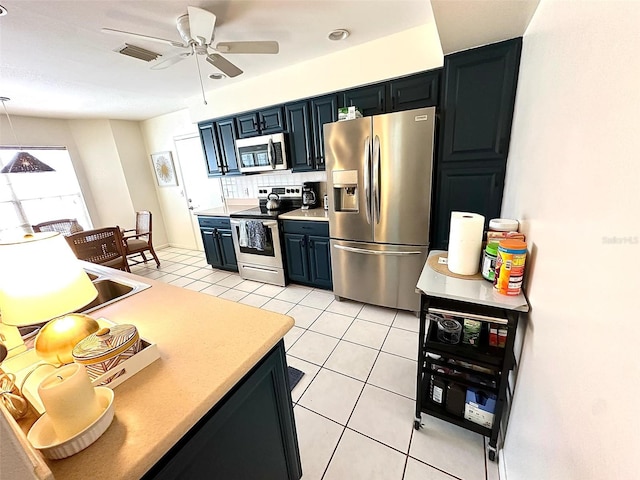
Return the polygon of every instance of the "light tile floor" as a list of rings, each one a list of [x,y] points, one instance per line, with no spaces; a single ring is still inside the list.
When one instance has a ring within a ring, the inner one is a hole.
[[[213,269],[207,265],[202,252],[169,247],[158,251],[161,262],[161,269],[153,268],[152,262],[131,267],[133,273],[214,296],[289,315],[295,319],[295,326],[285,337],[288,364],[306,373],[292,392],[304,480],[324,479],[439,480],[493,480],[498,478],[497,464],[486,457],[486,438],[432,417],[422,416],[423,427],[419,432],[413,429],[417,352],[418,319],[411,313],[348,301],[337,302],[331,292],[293,284],[282,287],[244,280],[236,273]]]

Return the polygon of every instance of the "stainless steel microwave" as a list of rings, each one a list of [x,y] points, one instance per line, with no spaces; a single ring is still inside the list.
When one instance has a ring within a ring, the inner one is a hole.
[[[285,170],[288,168],[286,155],[285,142],[285,137],[283,133],[274,134],[236,140],[236,146],[238,157],[239,168],[241,172],[246,173],[279,170]]]

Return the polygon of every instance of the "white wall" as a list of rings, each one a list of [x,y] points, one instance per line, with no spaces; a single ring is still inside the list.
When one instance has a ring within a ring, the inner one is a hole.
[[[155,187],[155,179],[150,158],[146,152],[141,128],[139,122],[117,120],[111,120],[110,123],[118,154],[120,164],[124,173],[126,183],[133,207],[135,211],[148,210],[152,212],[153,230],[153,244],[157,247],[167,243],[165,227],[163,217]],[[135,228],[135,216],[130,218],[124,226],[128,228]]]
[[[443,55],[435,24],[433,22],[315,59],[304,62],[226,87],[207,92],[208,106],[204,105],[201,96],[190,98],[189,105],[192,120],[195,122],[298,99],[309,97],[405,75],[424,70],[441,67],[443,63]]]
[[[111,225],[127,226],[135,215],[124,173],[113,136],[109,120],[70,120],[68,123],[80,155],[93,197],[98,207],[96,218],[92,218],[95,227],[99,227]]]
[[[147,120],[141,123],[141,127],[148,156],[155,152],[171,151],[178,178],[178,186],[159,187],[155,182],[158,199],[166,228],[168,242],[175,247],[193,248],[196,237],[190,243],[184,243],[185,228],[192,232],[184,191],[182,171],[175,147],[174,138],[190,134],[198,135],[198,126],[192,123],[187,109],[164,115]],[[202,175],[207,176],[206,168],[203,161],[202,166]],[[213,184],[220,181],[211,177],[208,181]]]
[[[520,218],[532,253],[528,267],[528,295],[531,307],[512,412],[503,455],[508,480],[531,479],[623,479],[638,478],[640,435],[637,404],[640,393],[640,356],[638,352],[638,309],[631,306],[638,294],[640,263],[640,185],[640,136],[637,131],[640,108],[640,57],[636,51],[640,43],[640,3],[611,1],[575,2],[543,0],[525,34],[502,213],[506,217]]]

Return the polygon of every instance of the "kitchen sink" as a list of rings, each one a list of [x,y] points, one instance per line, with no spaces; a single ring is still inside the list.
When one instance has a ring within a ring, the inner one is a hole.
[[[126,296],[134,290],[134,287],[120,283],[110,279],[103,279],[92,282],[98,291],[98,296],[90,303],[79,311],[81,312],[85,312],[107,304]]]
[[[150,285],[145,283],[122,276],[112,270],[97,265],[85,264],[84,269],[98,291],[98,296],[90,303],[78,310],[78,312],[87,313],[126,298],[150,287]]]
[[[128,278],[118,274],[117,271],[87,262],[82,262],[85,271],[91,280],[98,292],[97,296],[92,302],[77,310],[77,312],[87,314],[93,311],[138,293],[143,290],[151,287],[151,285]],[[40,329],[46,322],[20,327],[18,328],[25,343],[29,341],[28,347],[30,348],[36,335]]]

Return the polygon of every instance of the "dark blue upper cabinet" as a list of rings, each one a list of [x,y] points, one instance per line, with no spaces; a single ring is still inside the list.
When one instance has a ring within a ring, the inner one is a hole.
[[[406,77],[391,80],[389,83],[389,90],[388,111],[396,111],[407,110],[438,105],[439,83],[442,69],[438,69]]]
[[[337,122],[338,118],[338,94],[332,94],[324,96],[313,98],[310,102],[312,121],[313,134],[314,154],[315,168],[319,170],[325,170],[325,165],[324,140],[323,126],[327,123]]]
[[[518,38],[445,56],[440,114],[440,142],[435,169],[435,192],[433,206],[432,248],[447,249],[451,211],[467,211],[484,215],[487,226],[489,220],[500,216],[519,65],[522,38]]]
[[[209,176],[219,176],[223,174],[223,169],[220,163],[220,156],[218,150],[217,140],[215,134],[213,122],[199,123],[200,138],[207,166],[207,171]]]
[[[224,174],[234,175],[239,175],[240,171],[238,166],[236,149],[235,145],[236,131],[233,117],[227,119],[219,120],[215,122],[215,126],[219,144],[219,149],[218,149],[221,159],[220,163]]]
[[[443,84],[441,162],[497,160],[506,160],[509,144],[522,42],[521,38],[510,40],[445,56]]]
[[[309,110],[309,102],[303,101],[285,105],[285,115],[288,126],[289,151],[288,154],[289,166],[295,171],[308,171],[314,169],[314,162],[312,146],[312,134]]]
[[[283,112],[283,108],[280,106],[270,108],[258,111],[258,118],[261,134],[270,134],[283,132],[286,127],[286,123]]]
[[[238,134],[239,138],[243,138],[255,136],[259,135],[260,130],[259,125],[257,114],[256,112],[251,112],[236,116],[236,121]]]
[[[386,82],[353,89],[347,91],[342,94],[342,105],[346,107],[352,106],[356,106],[363,116],[370,116],[380,114],[386,112]]]
[[[286,125],[282,106],[276,106],[257,111],[249,112],[236,116],[236,124],[238,132],[238,138],[246,138],[261,135],[284,132]]]

